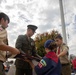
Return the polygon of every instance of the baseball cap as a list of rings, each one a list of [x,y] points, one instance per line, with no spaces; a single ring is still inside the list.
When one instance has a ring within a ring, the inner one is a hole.
[[[47,40],[44,45],[45,48],[50,48],[50,45],[55,41],[53,40]]]

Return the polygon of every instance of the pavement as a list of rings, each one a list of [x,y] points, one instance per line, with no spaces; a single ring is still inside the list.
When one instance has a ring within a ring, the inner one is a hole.
[[[14,64],[12,64],[9,70],[6,74],[7,75],[15,75],[15,73],[16,69]],[[33,61],[34,65],[37,65],[39,63],[33,60],[32,63]],[[33,75],[36,75],[35,71],[33,69]],[[72,75],[76,75],[76,74],[72,73],[70,74]]]
[[[7,75],[15,75],[15,73],[16,69],[14,64],[13,63],[10,67],[9,71],[5,74]],[[35,60],[31,61],[35,64],[33,65],[37,65],[39,63],[35,61]],[[36,75],[35,71],[33,69],[33,75]]]

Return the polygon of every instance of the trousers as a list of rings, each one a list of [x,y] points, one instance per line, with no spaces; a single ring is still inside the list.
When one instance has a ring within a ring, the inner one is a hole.
[[[33,69],[28,69],[16,68],[16,72],[15,75],[33,75],[32,70]]]
[[[61,75],[71,75],[71,68],[70,64],[66,64],[62,65]]]
[[[4,66],[2,61],[0,61],[0,75],[5,75],[5,73]]]

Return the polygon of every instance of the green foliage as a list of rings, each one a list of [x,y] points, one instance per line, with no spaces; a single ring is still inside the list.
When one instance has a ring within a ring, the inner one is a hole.
[[[58,31],[54,31],[54,29],[52,32],[48,33],[48,32],[40,34],[37,34],[35,38],[35,42],[37,51],[38,54],[43,57],[45,54],[44,44],[46,40],[50,39],[54,39],[56,36],[57,34],[58,36]]]

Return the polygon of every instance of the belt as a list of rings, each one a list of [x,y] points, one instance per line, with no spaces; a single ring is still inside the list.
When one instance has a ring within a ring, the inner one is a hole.
[[[62,64],[62,66],[66,66],[71,64],[67,63],[66,64]]]

